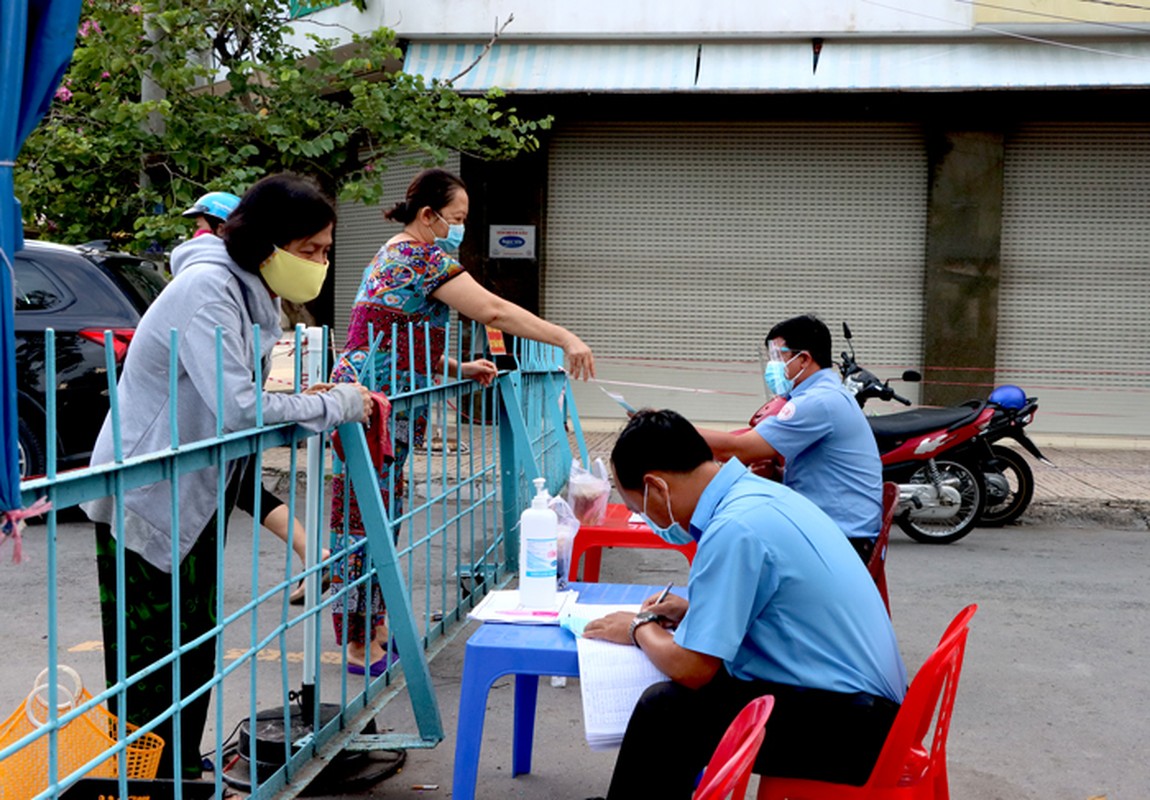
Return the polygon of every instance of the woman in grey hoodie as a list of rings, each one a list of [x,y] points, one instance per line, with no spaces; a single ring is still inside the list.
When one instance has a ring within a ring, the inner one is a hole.
[[[316,387],[304,394],[269,393],[253,381],[257,347],[267,375],[272,348],[280,335],[280,296],[301,303],[317,295],[325,273],[335,220],[335,208],[310,179],[283,173],[265,178],[250,188],[217,236],[203,236],[188,244],[183,268],[142,317],[128,352],[118,386],[122,451],[125,459],[171,447],[169,379],[172,329],[178,331],[176,411],[180,444],[215,438],[218,424],[223,434],[255,428],[257,399],[261,397],[264,424],[294,422],[313,432],[365,418],[370,403],[366,389],[358,384]],[[217,541],[217,510],[223,508],[224,527],[243,471],[241,461],[225,464],[227,492],[220,503],[218,467],[212,466],[179,476],[177,521],[171,518],[171,481],[163,481],[125,492],[121,519],[110,496],[84,505],[95,524],[106,674],[110,684],[132,675],[172,652],[172,573],[178,573],[180,643],[191,641],[216,626],[216,564],[223,545]],[[170,716],[154,730],[166,741],[158,777],[198,778],[201,774],[200,745],[210,698],[208,691],[181,710],[181,775],[174,776],[173,724]],[[169,663],[126,688],[128,721],[145,725],[171,706],[173,670]],[[182,653],[180,664],[182,698],[202,687],[214,675],[214,640]],[[125,640],[117,640],[116,554],[118,543],[124,547]],[[92,464],[110,462],[114,457],[110,415],[105,421],[93,451]],[[117,673],[117,652],[122,646],[128,666],[123,677]],[[216,327],[222,329],[222,363],[216,364]],[[178,562],[173,558],[173,532],[178,531]],[[217,419],[217,398],[222,398],[222,419]]]

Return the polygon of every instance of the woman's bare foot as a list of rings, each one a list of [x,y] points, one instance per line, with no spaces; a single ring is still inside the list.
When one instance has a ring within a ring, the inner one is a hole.
[[[372,640],[370,650],[370,661],[365,661],[365,649],[363,645],[357,645],[353,643],[349,643],[348,648],[348,663],[357,665],[363,667],[376,663],[384,657],[384,650],[378,641]]]

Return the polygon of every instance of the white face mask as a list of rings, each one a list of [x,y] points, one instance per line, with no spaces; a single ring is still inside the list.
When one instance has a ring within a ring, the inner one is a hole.
[[[304,303],[316,298],[321,291],[329,264],[326,260],[321,263],[302,258],[282,249],[276,247],[272,255],[261,264],[260,269],[261,276],[272,292],[286,300],[296,303]]]

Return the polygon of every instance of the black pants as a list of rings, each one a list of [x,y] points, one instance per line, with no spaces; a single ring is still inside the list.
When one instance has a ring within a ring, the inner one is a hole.
[[[854,548],[864,563],[868,565],[876,544],[876,539],[861,537],[848,537],[848,540]]]
[[[116,542],[108,525],[96,523],[97,559],[107,685],[112,686],[117,681],[117,654],[122,643],[126,661],[126,676],[131,676],[173,651],[171,575],[162,571],[131,550],[125,550],[125,642],[118,642],[116,627]],[[180,605],[178,614],[181,643],[186,643],[216,626],[216,562],[216,524],[214,516],[179,567]],[[173,704],[173,671],[171,663],[126,688],[126,720],[137,725],[145,725]],[[181,713],[181,778],[198,779],[202,772],[200,746],[210,702],[210,691],[184,707]],[[215,645],[211,639],[180,657],[181,680],[180,697],[186,697],[211,679],[215,672]],[[153,729],[165,741],[157,777],[174,778],[174,728],[172,716]],[[120,715],[118,696],[109,698],[109,711]]]
[[[630,800],[647,797],[669,800],[690,798],[700,771],[705,767],[727,727],[742,708],[754,698],[768,693],[776,697],[754,772],[759,774],[804,778],[859,785],[867,780],[899,708],[895,702],[865,694],[844,694],[757,681],[738,681],[721,669],[713,681],[696,691],[672,682],[655,684],[644,693],[631,716],[613,773],[607,800]]]
[[[235,507],[255,518],[256,514],[255,509],[255,495],[258,487],[260,497],[260,517],[257,521],[261,523],[274,510],[280,506],[287,505],[275,495],[266,489],[262,482],[262,477],[254,472],[254,462],[249,459],[245,459],[237,465],[236,471],[237,475],[236,482],[237,493],[235,503]],[[288,546],[292,546],[289,539]]]
[[[133,551],[125,549],[125,640],[126,677],[135,674],[173,651],[171,574],[157,568]],[[217,512],[206,524],[195,544],[179,565],[180,607],[178,613],[182,645],[212,629],[217,623]],[[210,702],[210,692],[206,692],[181,710],[181,776],[174,776],[174,725],[172,716],[153,729],[165,743],[156,777],[194,779],[203,775],[200,747]],[[96,554],[107,686],[111,687],[117,680],[116,569],[116,541],[108,524],[96,523]],[[126,691],[126,720],[137,725],[145,725],[172,705],[173,668],[170,664],[133,683]],[[215,675],[215,644],[211,639],[180,657],[181,682],[180,697],[186,697],[209,681]],[[243,483],[249,483],[254,493],[254,482],[243,480],[246,460],[237,463],[225,492],[223,508],[225,528]],[[118,697],[109,698],[109,711],[120,715]]]

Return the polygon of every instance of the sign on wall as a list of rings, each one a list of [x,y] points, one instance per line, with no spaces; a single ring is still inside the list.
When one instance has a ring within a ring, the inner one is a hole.
[[[536,225],[491,225],[489,240],[489,257],[505,259],[535,259],[536,255]]]

